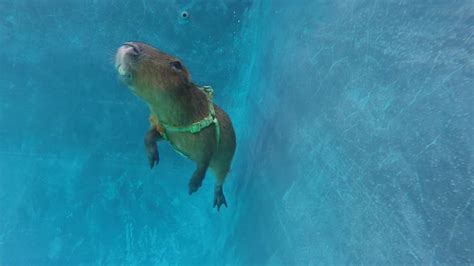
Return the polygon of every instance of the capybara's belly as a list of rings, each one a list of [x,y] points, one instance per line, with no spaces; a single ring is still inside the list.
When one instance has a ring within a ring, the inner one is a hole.
[[[179,132],[167,132],[166,135],[170,143],[176,151],[184,156],[189,158],[194,161],[202,162],[211,157],[216,143],[216,139],[214,131],[215,129],[215,125],[210,125],[197,133]]]

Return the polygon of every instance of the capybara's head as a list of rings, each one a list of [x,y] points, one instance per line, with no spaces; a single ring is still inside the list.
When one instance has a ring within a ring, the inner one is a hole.
[[[190,78],[188,72],[179,59],[166,54],[151,46],[140,42],[127,42],[117,49],[115,66],[121,80],[127,84],[134,93],[146,100],[151,100],[161,93],[165,93],[173,91],[179,88],[186,88],[190,83]]]

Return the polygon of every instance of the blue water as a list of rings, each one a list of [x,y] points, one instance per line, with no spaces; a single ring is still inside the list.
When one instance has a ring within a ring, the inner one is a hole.
[[[217,1],[113,0],[0,0],[0,265],[332,265],[361,264],[474,264],[473,154],[474,148],[474,2],[470,0],[383,0]],[[197,84],[214,86],[216,102],[231,115],[238,137],[238,148],[224,188],[229,206],[218,213],[212,206],[214,177],[209,173],[199,193],[187,195],[187,184],[195,165],[180,156],[167,144],[160,144],[161,163],[157,168],[149,171],[143,147],[143,136],[148,127],[146,106],[118,81],[112,58],[118,46],[128,40],[142,40],[182,59]],[[188,20],[180,17],[182,11],[188,11]]]

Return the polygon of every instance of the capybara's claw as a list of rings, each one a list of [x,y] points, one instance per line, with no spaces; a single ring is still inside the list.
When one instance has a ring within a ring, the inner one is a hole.
[[[197,191],[202,184],[202,180],[197,178],[191,178],[188,185],[189,189],[189,195]]]
[[[214,198],[214,202],[213,207],[217,207],[218,212],[219,211],[221,206],[221,205],[225,205],[226,209],[227,207],[227,203],[225,197],[223,193],[222,186],[216,186],[215,191]]]
[[[147,155],[149,163],[150,169],[151,169],[156,165],[158,165],[159,161],[159,155],[157,149],[154,149],[154,151],[152,150],[147,150]]]

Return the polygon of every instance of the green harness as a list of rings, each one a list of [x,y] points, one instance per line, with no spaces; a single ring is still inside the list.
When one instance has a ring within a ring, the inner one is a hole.
[[[209,113],[206,117],[199,121],[195,122],[190,125],[186,127],[177,127],[161,123],[164,129],[163,136],[164,139],[169,140],[165,132],[181,132],[198,133],[203,129],[215,123],[216,141],[218,147],[220,140],[220,126],[216,114],[212,100],[213,98],[214,92],[211,86],[203,86],[198,88],[205,93],[208,101],[209,109]]]

